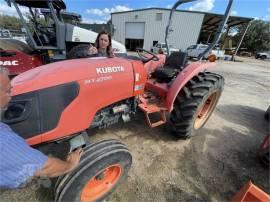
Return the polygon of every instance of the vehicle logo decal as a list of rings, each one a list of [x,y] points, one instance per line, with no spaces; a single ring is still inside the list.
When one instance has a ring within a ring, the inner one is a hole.
[[[7,66],[15,66],[19,65],[17,60],[12,60],[14,61],[0,61],[0,65]]]
[[[123,66],[114,66],[110,67],[104,67],[96,68],[97,75],[98,74],[106,74],[110,73],[123,72],[125,71]]]

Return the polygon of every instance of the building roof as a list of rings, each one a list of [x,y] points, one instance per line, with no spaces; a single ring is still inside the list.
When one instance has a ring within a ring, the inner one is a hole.
[[[91,30],[97,33],[101,33],[99,32],[104,31],[111,32],[111,28],[110,25],[106,24],[91,24],[83,23],[79,23],[78,26],[85,29]]]
[[[220,22],[222,21],[223,15],[218,14],[206,13],[204,19],[202,26],[201,32],[216,32],[218,28]],[[227,24],[228,28],[243,24],[246,24],[253,20],[253,18],[242,17],[236,16],[230,16],[227,22]]]
[[[219,24],[222,20],[223,15],[221,14],[205,12],[197,11],[180,10],[176,10],[176,12],[195,13],[199,14],[203,14],[205,15],[202,26],[202,32],[216,32]],[[243,24],[245,24],[253,20],[254,18],[245,17],[235,16],[230,16],[227,22],[228,27],[231,27]],[[149,8],[133,10],[128,11],[118,12],[112,13],[112,15],[119,14],[135,12],[140,11],[152,10],[156,10],[171,11],[171,9],[161,8],[157,8],[153,7],[155,8]]]

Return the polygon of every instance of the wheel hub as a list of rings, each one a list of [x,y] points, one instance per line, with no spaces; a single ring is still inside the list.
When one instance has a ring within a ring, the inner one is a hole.
[[[206,100],[202,106],[198,111],[196,117],[194,125],[194,129],[198,129],[202,127],[209,117],[213,111],[217,103],[220,93],[216,92],[212,94],[206,99]]]
[[[101,173],[96,176],[95,175],[95,180],[100,180],[104,179],[105,175],[104,176],[104,172]]]
[[[101,198],[102,197],[111,190],[121,177],[122,169],[120,165],[116,164],[108,167],[103,170],[89,180],[84,187],[81,193],[81,201],[84,202],[94,201]]]

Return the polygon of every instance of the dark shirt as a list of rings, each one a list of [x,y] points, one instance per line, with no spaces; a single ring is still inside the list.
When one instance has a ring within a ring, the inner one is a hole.
[[[104,52],[98,51],[98,53],[94,54],[88,54],[90,58],[91,57],[108,57],[110,56],[106,53],[108,52]]]
[[[107,52],[103,52],[99,51],[97,55],[99,56],[97,57],[108,57],[109,55],[108,56]]]

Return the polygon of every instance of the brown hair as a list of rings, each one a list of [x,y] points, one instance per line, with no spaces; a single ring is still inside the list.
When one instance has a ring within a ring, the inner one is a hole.
[[[105,31],[101,31],[98,35],[96,39],[95,44],[96,48],[99,49],[99,38],[102,37],[100,36],[104,34],[108,36],[109,40],[109,44],[106,51],[108,56],[111,57],[113,56],[112,46],[112,42],[110,33],[109,33]]]

